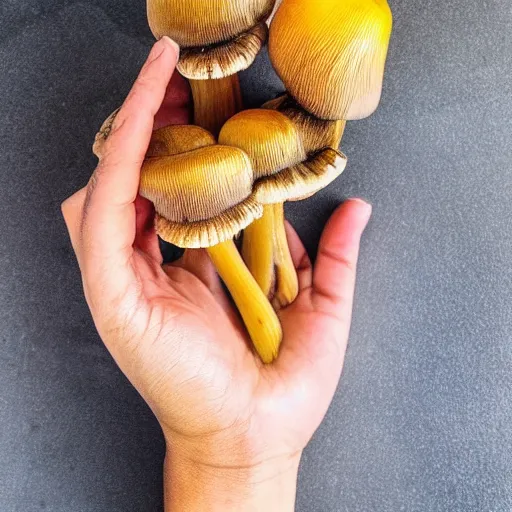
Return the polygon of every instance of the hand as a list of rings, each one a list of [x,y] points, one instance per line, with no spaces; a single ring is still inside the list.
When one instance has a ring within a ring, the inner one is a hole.
[[[254,353],[242,325],[223,288],[205,251],[189,251],[175,264],[162,266],[151,205],[138,196],[140,170],[157,116],[159,126],[170,121],[185,122],[187,118],[188,87],[176,74],[168,88],[179,54],[171,41],[164,37],[154,48],[116,119],[103,156],[88,185],[63,203],[62,209],[83,278],[85,295],[98,331],[117,363],[152,408],[162,427],[168,447],[166,488],[167,510],[292,510],[300,455],[324,417],[339,381],[348,337],[360,237],[370,217],[371,207],[360,200],[349,200],[335,212],[324,232],[314,269],[296,233],[288,226],[289,242],[300,280],[300,293],[296,303],[279,313],[285,333],[280,356],[274,364],[265,367]]]

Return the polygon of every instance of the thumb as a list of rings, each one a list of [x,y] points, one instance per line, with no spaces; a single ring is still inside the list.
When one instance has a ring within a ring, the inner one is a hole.
[[[151,137],[155,114],[159,110],[178,58],[178,47],[169,39],[165,37],[155,44],[131,91],[114,121],[112,131],[105,143],[101,160],[89,184],[83,211],[80,237],[82,241],[80,259],[87,288],[93,292],[98,290],[97,283],[103,283],[100,289],[101,299],[105,298],[104,290],[108,290],[116,297],[133,279],[131,267],[134,243],[137,235],[136,214],[136,200],[138,192],[141,166]]]
[[[337,318],[347,329],[347,335],[350,324],[356,277],[356,270],[359,253],[360,240],[370,218],[372,210],[372,206],[360,199],[351,199],[339,207],[332,216],[327,225],[321,238],[313,276],[313,284],[312,301],[316,310]]]

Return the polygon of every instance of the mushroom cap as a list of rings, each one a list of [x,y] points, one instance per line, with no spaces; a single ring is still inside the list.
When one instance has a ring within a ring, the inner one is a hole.
[[[151,140],[146,156],[147,158],[156,157],[171,156],[183,153],[204,147],[215,145],[216,143],[215,137],[208,131],[200,127],[193,125],[171,125],[154,131]]]
[[[348,160],[345,155],[331,148],[326,148],[314,154],[305,161],[284,170],[274,175],[260,180],[255,183],[254,190],[256,198],[261,204],[273,204],[304,199],[313,195],[334,181],[345,169]]]
[[[237,114],[225,123],[219,135],[219,143],[241,148],[250,158],[255,178],[256,179],[272,175],[284,169],[294,165],[306,159],[306,155],[301,138],[293,122],[284,115],[274,110],[253,109],[244,111]]]
[[[350,120],[365,118],[375,111],[380,100],[386,58],[392,26],[392,13],[386,0],[284,0],[270,25],[269,52],[274,67],[290,93],[306,110],[322,119],[337,120]]]
[[[157,215],[156,222],[157,231],[163,239],[180,247],[187,248],[211,247],[232,238],[254,220],[262,216],[262,207],[255,199],[252,193],[253,175],[249,157],[238,148],[216,145],[202,148],[171,156],[147,159],[143,165],[141,175],[140,194],[154,203]]]
[[[327,120],[321,119],[306,111],[292,98],[286,94],[263,104],[262,108],[267,109],[276,110],[282,113],[294,123],[299,134],[301,135],[305,150],[308,155],[316,152],[320,149],[328,146],[336,149],[343,135],[345,124],[337,121]]]
[[[157,39],[165,35],[172,37],[182,48],[201,47],[222,43],[228,41],[245,32],[259,23],[265,21],[271,13],[276,0],[147,0],[147,14],[150,28]]]

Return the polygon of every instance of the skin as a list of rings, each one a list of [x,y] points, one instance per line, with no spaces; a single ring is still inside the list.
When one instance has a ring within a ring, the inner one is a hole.
[[[163,266],[153,225],[152,205],[138,196],[140,168],[154,128],[188,119],[188,86],[176,76],[171,80],[178,55],[177,47],[166,37],[156,44],[116,119],[103,156],[87,186],[62,203],[62,209],[82,275],[85,295],[98,331],[115,360],[153,410],[162,427],[168,448],[164,472],[166,511],[285,511],[294,509],[297,474],[301,454],[326,413],[338,383],[348,338],[360,238],[371,214],[371,206],[358,199],[348,201],[336,210],[324,231],[314,268],[296,233],[288,225],[288,237],[301,288],[296,303],[279,312],[285,335],[280,356],[274,364],[265,367],[250,349],[249,341],[205,251],[190,251],[176,264]]]

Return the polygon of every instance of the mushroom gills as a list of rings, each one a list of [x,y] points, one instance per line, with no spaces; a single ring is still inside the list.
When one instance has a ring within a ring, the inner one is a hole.
[[[330,147],[334,149],[338,149],[342,139],[346,125],[346,121],[342,120],[335,121],[321,119],[306,111],[300,104],[287,94],[285,94],[267,102],[261,108],[275,110],[282,113],[288,117],[295,125],[302,138],[305,150],[308,154],[318,151],[319,148]]]
[[[313,154],[305,161],[288,168],[264,180],[260,180],[255,183],[254,190],[257,200],[263,204],[273,204],[288,201],[298,201],[310,197],[330,184],[344,172],[348,161],[344,154],[331,148],[325,148]]]
[[[248,68],[253,62],[268,38],[268,26],[264,23],[258,23],[257,25],[228,41],[213,45],[185,48],[181,51],[180,60],[177,66],[178,71],[185,77],[189,79],[200,80],[220,79],[235,74]]]

